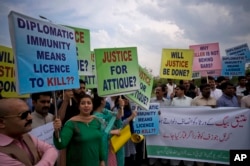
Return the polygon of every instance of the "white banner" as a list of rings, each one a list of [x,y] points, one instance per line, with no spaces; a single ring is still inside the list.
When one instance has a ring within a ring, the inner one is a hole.
[[[146,137],[147,141],[147,153],[149,157],[156,158],[162,158],[186,160],[197,161],[203,161],[213,163],[229,164],[230,159],[229,150],[237,150],[250,149],[250,109],[233,108],[225,107],[216,108],[204,107],[190,107],[186,108],[174,107],[170,107],[166,108],[161,108],[160,123],[159,127],[160,131],[160,135],[151,135]]]
[[[40,140],[47,142],[49,144],[54,145],[53,142],[53,135],[54,131],[53,122],[48,123],[46,124],[33,129],[28,133],[36,137]]]

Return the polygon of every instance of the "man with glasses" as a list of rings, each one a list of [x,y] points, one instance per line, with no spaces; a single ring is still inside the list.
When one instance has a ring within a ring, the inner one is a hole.
[[[23,100],[19,99],[10,98],[8,99],[1,99],[0,102],[0,161],[0,165],[12,165],[25,166],[40,165],[44,165],[53,166],[57,158],[58,154],[57,150],[52,146],[28,134],[28,132],[32,130],[32,117],[28,105]]]
[[[52,107],[50,101],[51,101],[52,93],[50,92],[42,92],[38,93],[34,93],[31,95],[33,107],[34,107],[34,112],[31,113],[33,119],[32,128],[35,128],[46,124],[50,122],[53,122],[54,118],[54,114],[53,116],[50,112],[49,114],[50,107]]]

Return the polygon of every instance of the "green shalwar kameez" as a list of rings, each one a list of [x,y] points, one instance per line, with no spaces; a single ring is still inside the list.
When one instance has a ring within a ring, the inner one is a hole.
[[[104,150],[102,142],[102,137],[101,124],[97,119],[93,119],[90,123],[86,123],[75,121],[70,120],[66,122],[60,133],[61,142],[59,142],[54,136],[54,144],[57,149],[62,149],[67,148],[66,162],[67,166],[98,166],[100,165],[100,161],[104,160]]]

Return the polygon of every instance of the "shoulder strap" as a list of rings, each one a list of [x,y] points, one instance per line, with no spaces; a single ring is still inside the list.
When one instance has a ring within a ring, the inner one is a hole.
[[[35,144],[32,139],[30,135],[28,134],[24,134],[23,136],[23,140],[24,142],[27,146],[33,158],[33,163],[35,164],[39,162],[41,158],[41,156],[38,150],[35,145]]]

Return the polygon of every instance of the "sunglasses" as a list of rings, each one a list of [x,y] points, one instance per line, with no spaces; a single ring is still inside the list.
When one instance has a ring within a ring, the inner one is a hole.
[[[2,117],[4,118],[9,118],[16,117],[20,117],[22,120],[27,119],[28,115],[32,113],[31,112],[29,109],[28,111],[22,112],[17,115],[10,115]]]

